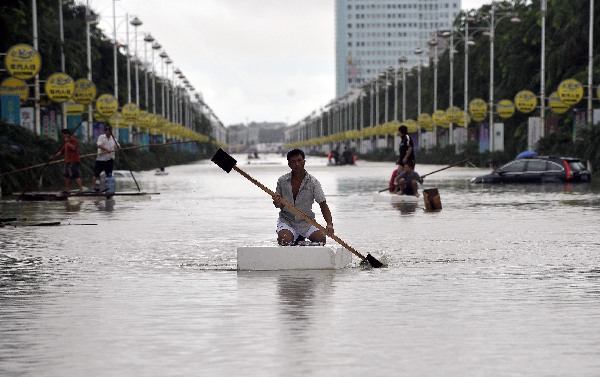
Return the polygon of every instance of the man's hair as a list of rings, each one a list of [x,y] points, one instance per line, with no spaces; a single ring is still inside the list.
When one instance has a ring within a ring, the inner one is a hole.
[[[105,129],[105,133],[107,131],[111,131],[112,133],[112,127],[111,126],[107,126]]]
[[[407,134],[408,132],[407,127],[403,125],[401,126],[399,126],[398,131],[403,134]]]
[[[61,132],[62,134],[71,135],[71,133],[69,129],[67,128],[65,128],[61,130]]]
[[[289,161],[291,157],[299,155],[303,158],[301,159],[305,159],[305,154],[302,150],[298,149],[291,149],[287,154],[287,160]]]
[[[411,160],[410,160],[408,162],[407,160],[406,166],[407,164],[410,168],[414,169],[415,165],[415,162]]]

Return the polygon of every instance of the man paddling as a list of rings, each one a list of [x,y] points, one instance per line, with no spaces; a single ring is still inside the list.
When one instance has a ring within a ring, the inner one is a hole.
[[[305,170],[305,153],[299,149],[293,149],[287,153],[288,166],[292,170],[278,179],[277,183],[276,194],[273,198],[273,203],[280,211],[276,231],[278,235],[278,243],[283,246],[292,245],[303,238],[307,238],[312,242],[326,243],[326,235],[321,231],[283,205],[282,199],[293,204],[296,208],[314,220],[315,216],[311,205],[316,201],[319,205],[323,216],[327,224],[326,232],[334,233],[331,212],[326,202],[325,196],[319,181]]]

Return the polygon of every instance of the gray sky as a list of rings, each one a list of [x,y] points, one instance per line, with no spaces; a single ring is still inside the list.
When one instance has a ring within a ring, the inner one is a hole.
[[[173,61],[173,66],[180,69],[225,125],[258,121],[294,123],[322,107],[335,97],[335,61],[334,0],[147,0],[116,0],[117,39],[126,41],[126,14],[139,17],[143,23],[138,29],[138,52],[143,58],[144,50],[143,34],[149,32],[163,47]],[[89,0],[92,8],[103,16],[99,26],[112,38],[113,18],[113,0]],[[477,8],[490,0],[462,0],[462,8]],[[134,45],[134,28],[129,25],[129,34],[133,51]],[[160,72],[160,58],[155,54],[155,65]],[[148,44],[147,53],[150,61],[151,50]],[[126,85],[125,79],[120,79],[120,85]]]

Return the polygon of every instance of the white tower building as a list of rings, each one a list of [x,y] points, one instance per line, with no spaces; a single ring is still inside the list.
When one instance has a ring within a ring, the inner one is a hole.
[[[350,89],[358,87],[376,77],[376,75],[389,67],[397,67],[399,58],[404,55],[408,60],[405,67],[416,66],[421,58],[427,63],[426,56],[418,56],[414,54],[415,49],[420,48],[427,51],[429,42],[437,30],[448,30],[461,8],[461,0],[336,0],[336,97],[344,96]]]

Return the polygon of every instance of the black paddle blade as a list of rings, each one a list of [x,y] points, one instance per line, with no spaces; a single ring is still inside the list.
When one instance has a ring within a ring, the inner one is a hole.
[[[367,254],[366,259],[373,268],[379,268],[383,266],[384,265],[370,254]]]
[[[237,161],[227,153],[220,148],[219,148],[217,152],[215,154],[211,159],[211,160],[228,173],[232,170],[232,168],[236,165]]]

